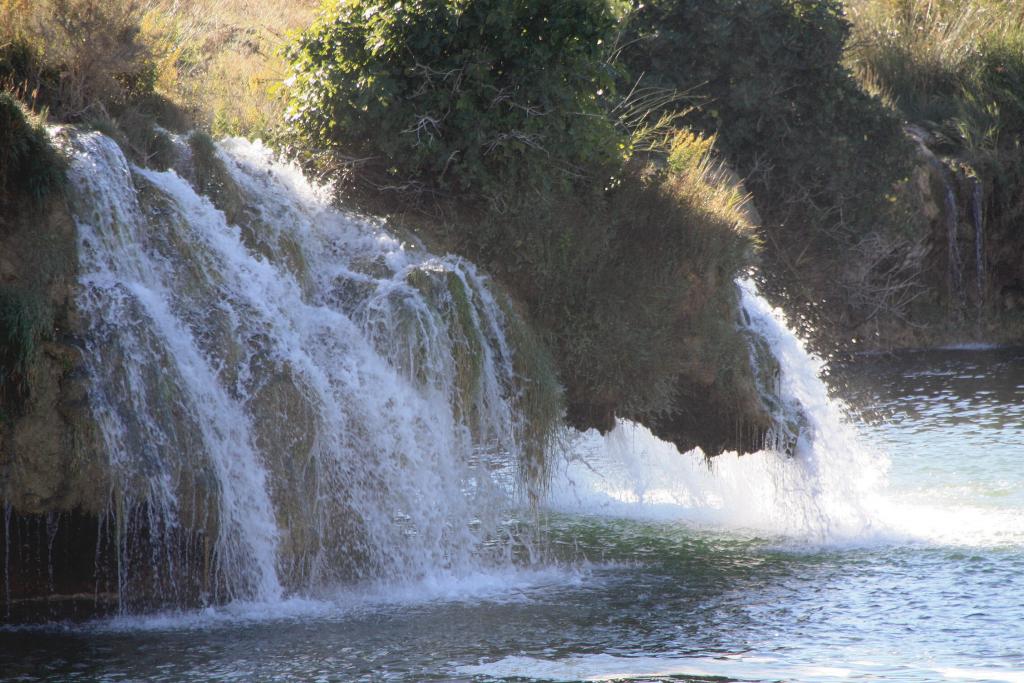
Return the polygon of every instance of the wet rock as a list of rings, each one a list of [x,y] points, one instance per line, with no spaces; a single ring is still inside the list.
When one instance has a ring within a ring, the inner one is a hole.
[[[95,427],[88,406],[81,348],[76,341],[80,332],[74,311],[73,290],[76,286],[76,234],[73,221],[63,200],[54,200],[44,207],[20,206],[0,236],[0,250],[4,255],[2,286],[26,306],[32,306],[36,319],[24,357],[24,369],[3,367],[5,378],[20,372],[17,389],[3,392],[3,423],[0,430],[0,501],[23,514],[45,514],[77,509],[96,513],[105,506],[108,487],[107,463],[99,447]]]

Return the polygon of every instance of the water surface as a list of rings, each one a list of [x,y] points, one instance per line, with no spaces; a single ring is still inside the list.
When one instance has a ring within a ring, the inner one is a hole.
[[[407,584],[371,587],[261,605],[237,604],[205,611],[0,631],[0,677],[4,680],[219,680],[423,681],[760,680],[1024,681],[1024,350],[919,353],[862,359],[835,372],[834,382],[858,419],[861,448],[843,452],[849,461],[801,463],[801,467],[835,470],[805,481],[771,453],[741,458],[725,455],[709,470],[697,454],[680,455],[655,442],[641,428],[625,426],[606,440],[588,434],[575,445],[585,462],[570,463],[558,476],[549,508],[536,523],[545,531],[533,548],[537,564],[466,575],[411,577]],[[806,481],[853,481],[849,489],[800,490]]]

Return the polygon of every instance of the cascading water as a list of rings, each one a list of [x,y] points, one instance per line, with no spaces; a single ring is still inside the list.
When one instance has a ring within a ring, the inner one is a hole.
[[[128,608],[156,593],[172,604],[234,600],[277,601],[282,595],[311,594],[343,582],[416,580],[508,564],[519,540],[505,521],[515,493],[526,425],[517,403],[521,391],[507,333],[510,320],[472,264],[399,241],[381,226],[332,209],[323,190],[309,184],[295,167],[274,163],[267,149],[241,140],[223,142],[217,153],[238,200],[231,222],[184,179],[196,171],[183,144],[179,174],[131,167],[112,140],[91,134],[74,136],[73,202],[80,233],[81,311],[87,322],[91,401],[114,472],[110,511],[102,523],[101,541],[116,549],[118,594]],[[759,529],[811,539],[855,538],[873,532],[886,460],[864,447],[821,381],[822,368],[748,280],[737,284],[755,371],[776,424],[763,451],[743,457],[727,453],[708,461],[698,452],[681,454],[637,424],[624,423],[606,439],[589,432],[571,439],[548,504],[559,510],[683,518],[698,524]]]
[[[130,608],[140,596],[158,594],[171,604],[236,601],[223,608],[0,630],[0,680],[40,679],[211,680],[621,680],[1023,680],[1024,477],[1020,474],[1024,353],[1018,349],[862,358],[840,371],[869,421],[855,426],[821,381],[827,368],[808,352],[749,280],[737,283],[756,377],[777,425],[761,452],[749,455],[681,453],[637,424],[622,423],[605,438],[593,432],[571,436],[534,526],[544,531],[542,566],[523,569],[517,561],[515,467],[524,449],[523,369],[504,335],[523,332],[468,263],[404,246],[381,227],[337,212],[291,167],[275,164],[261,147],[237,140],[221,144],[219,156],[237,199],[222,214],[181,179],[199,177],[184,156],[175,174],[133,168],[109,140],[95,134],[73,136],[72,196],[81,232],[81,310],[87,329],[91,397],[113,469],[110,511],[102,520],[97,559],[114,546],[119,592]],[[26,536],[11,534],[12,509],[4,506],[4,565]],[[53,544],[62,513],[41,519],[31,537]],[[327,593],[340,580],[357,586]]]
[[[296,169],[272,162],[269,152],[244,140],[228,141],[218,152],[242,198],[244,227],[237,227],[177,174],[132,167],[114,142],[98,134],[74,135],[73,207],[80,234],[80,294],[77,301],[87,324],[91,403],[109,456],[114,485],[101,536],[116,548],[118,593],[125,606],[147,594],[175,604],[232,599],[274,601],[284,593],[309,592],[338,581],[414,578],[437,572],[459,572],[506,552],[498,512],[508,505],[521,430],[512,353],[505,338],[506,316],[472,265],[453,257],[437,257],[399,242],[381,227],[331,209],[322,191],[308,184]]]
[[[984,225],[984,188],[982,180],[976,177],[973,182],[972,197],[972,220],[975,231],[975,268],[977,296],[977,305],[980,312],[984,307],[986,288],[986,269]]]
[[[961,311],[966,303],[966,295],[963,283],[963,265],[959,243],[959,210],[954,179],[951,172],[943,165],[941,170],[944,187],[944,199],[945,203],[950,296],[958,303]]]
[[[604,440],[591,433],[580,438],[555,484],[555,504],[560,510],[671,520],[681,519],[699,525],[751,529],[819,541],[859,537],[870,531],[876,516],[872,506],[885,475],[885,459],[863,447],[855,431],[843,417],[842,408],[833,402],[822,379],[823,362],[809,354],[778,313],[759,295],[752,280],[738,282],[745,319],[752,338],[767,347],[779,367],[766,370],[777,382],[777,438],[770,440],[768,449],[751,455],[721,454],[708,462],[699,451],[682,454],[638,424],[624,423]],[[774,448],[787,441],[792,447],[793,457],[787,457]]]
[[[308,594],[343,581],[408,580],[472,570],[491,559],[507,564],[514,542],[501,520],[511,501],[524,425],[505,312],[470,263],[400,242],[380,226],[339,212],[293,167],[274,163],[266,149],[239,139],[222,143],[217,154],[239,199],[231,222],[185,180],[194,170],[188,146],[181,145],[180,174],[132,167],[112,140],[93,133],[74,137],[73,202],[80,233],[81,310],[87,322],[92,403],[114,473],[110,512],[100,534],[116,549],[118,594],[129,608],[143,596],[158,594],[173,604],[235,600],[275,601],[285,594]],[[562,508],[571,497],[612,510],[650,502],[693,510],[697,521],[741,523],[809,535],[857,533],[870,521],[861,503],[882,471],[830,402],[816,362],[747,281],[739,284],[753,361],[777,422],[767,451],[743,458],[727,453],[708,466],[702,457],[679,454],[638,425],[624,424],[606,441],[587,434],[571,442],[566,476],[557,482],[552,504]],[[580,469],[580,452],[607,451],[598,467]],[[849,478],[851,466],[865,475]]]

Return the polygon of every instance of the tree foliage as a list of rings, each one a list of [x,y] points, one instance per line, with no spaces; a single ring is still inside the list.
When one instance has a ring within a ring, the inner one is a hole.
[[[399,207],[404,219],[487,268],[521,301],[554,357],[567,399],[570,422],[579,427],[611,428],[615,416],[645,418],[676,413],[680,395],[732,394],[750,360],[737,334],[734,276],[751,262],[753,242],[740,191],[721,174],[709,137],[656,125],[636,108],[637,98],[615,96],[617,81],[626,81],[614,59],[620,23],[607,0],[416,0],[392,4],[374,0],[333,0],[315,25],[288,51],[294,69],[290,123],[302,142],[328,172],[346,171],[341,187],[358,199],[368,196],[371,210]],[[429,211],[405,211],[401,199],[430,197]],[[729,415],[729,430],[740,418]]]
[[[615,22],[605,0],[415,0],[397,3],[381,0],[336,0],[326,5],[320,18],[288,52],[294,71],[289,120],[301,137],[314,147],[333,150],[356,165],[361,179],[376,185],[508,197],[511,189],[565,183],[608,165],[618,154],[620,136],[603,113],[602,101],[613,85],[613,71],[603,58]]]
[[[848,255],[880,231],[897,233],[883,243],[909,242],[898,236],[913,229],[911,198],[900,193],[910,174],[914,151],[902,132],[901,121],[878,99],[867,94],[844,66],[843,55],[850,29],[840,0],[653,0],[633,12],[626,26],[622,58],[633,73],[642,74],[649,84],[678,89],[697,99],[697,106],[685,116],[686,123],[718,137],[722,151],[744,177],[764,220],[765,255],[776,281],[805,303],[826,298],[837,303],[865,300],[864,306],[832,306],[832,312],[853,321],[883,310],[899,313],[897,300],[874,301],[846,270]],[[880,281],[888,277],[889,258],[868,278]],[[875,293],[886,298],[893,291],[878,283]]]

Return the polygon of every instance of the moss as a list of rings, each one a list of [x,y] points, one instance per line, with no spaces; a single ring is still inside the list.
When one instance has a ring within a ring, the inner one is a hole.
[[[548,346],[511,299],[499,291],[496,298],[505,315],[505,330],[513,355],[513,363],[517,382],[516,407],[519,418],[517,426],[517,440],[521,453],[519,465],[520,485],[533,503],[539,500],[546,490],[550,480],[551,468],[565,416],[565,394],[559,379],[555,361]]]
[[[28,373],[37,352],[40,339],[48,328],[45,308],[39,297],[8,286],[0,287],[0,389],[2,402],[13,413],[17,413],[28,394]]]
[[[218,155],[215,143],[210,135],[202,132],[195,132],[189,138],[189,146],[191,150],[194,179],[197,191],[209,197],[213,204],[224,213],[229,223],[238,225],[242,223],[244,204],[241,191]]]
[[[428,304],[443,320],[448,332],[455,374],[454,383],[453,409],[471,429],[476,429],[476,412],[477,397],[483,366],[483,350],[476,322],[470,293],[458,273],[448,270],[436,270],[417,268],[407,274],[406,281],[414,288],[421,293]],[[426,357],[426,341],[418,338],[422,332],[419,327],[410,325],[409,332],[414,336],[416,345],[415,362],[420,376]]]
[[[475,427],[476,417],[477,396],[483,365],[483,351],[469,293],[462,278],[455,272],[447,271],[445,277],[447,294],[450,306],[447,312],[449,329],[453,344],[457,391],[460,398],[460,409],[469,426]]]
[[[178,160],[178,151],[169,134],[157,125],[155,118],[147,112],[134,108],[128,108],[117,117],[116,124],[123,133],[128,145],[126,152],[137,164],[160,171],[169,170]]]

